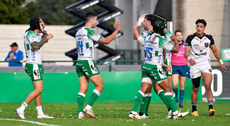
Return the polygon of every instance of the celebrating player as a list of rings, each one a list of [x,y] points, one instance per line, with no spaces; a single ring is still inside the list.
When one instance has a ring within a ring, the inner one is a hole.
[[[193,34],[188,36],[186,40],[186,56],[191,66],[190,69],[190,73],[193,85],[192,94],[191,93],[192,105],[192,115],[195,116],[199,116],[196,106],[197,104],[197,97],[200,84],[201,75],[202,77],[204,86],[205,86],[206,93],[209,107],[209,115],[211,116],[215,115],[216,111],[213,108],[213,96],[211,88],[212,76],[212,70],[210,62],[209,52],[209,48],[210,48],[218,61],[220,62],[221,66],[223,72],[226,72],[226,68],[221,58],[221,56],[218,50],[215,45],[213,37],[211,35],[204,33],[207,24],[205,20],[203,19],[199,19],[195,22],[196,26],[196,33]]]
[[[149,34],[145,39],[141,36],[140,35],[139,30],[138,23],[135,24],[134,32],[137,39],[142,43],[144,43],[145,53],[145,63],[142,68],[142,80],[141,89],[140,89],[135,97],[133,108],[129,115],[129,118],[135,118],[140,119],[140,117],[137,113],[137,111],[141,101],[146,94],[148,87],[152,87],[152,83],[158,84],[165,92],[164,96],[165,96],[166,101],[169,105],[172,110],[172,114],[174,119],[178,119],[178,112],[177,107],[172,97],[173,97],[169,86],[167,78],[162,68],[163,60],[163,49],[166,49],[174,52],[178,52],[179,46],[176,40],[175,45],[175,47],[173,46],[164,39],[161,36],[165,27],[164,23],[161,21],[154,21],[156,20],[154,16],[146,16],[144,20],[144,24],[148,26],[152,25],[154,32]]]
[[[152,88],[151,86],[147,89],[146,94],[143,98],[140,105],[140,110],[139,115],[141,119],[144,119],[148,118],[148,110],[152,95]],[[156,83],[154,83],[151,81],[152,82],[148,84],[153,84],[154,90],[159,96],[166,106],[168,110],[168,114],[167,119],[173,118],[172,117],[172,112],[170,107],[166,101],[164,94],[165,93],[163,89]],[[150,34],[152,34],[153,30],[153,29],[152,25],[147,25],[147,23],[144,23],[144,30],[145,30],[140,36],[138,40],[135,35],[135,33],[133,38],[139,42],[140,42],[141,45],[144,45],[144,39]],[[134,30],[140,31],[140,26],[143,22],[146,16],[147,17],[156,17],[156,20],[162,20],[162,17],[161,17],[157,15],[148,15],[144,14],[140,16],[138,20],[138,24],[134,29]],[[170,37],[171,37],[171,35],[170,31],[165,28],[164,31],[164,36],[161,36],[168,39],[167,41],[169,42],[173,42]],[[189,113],[187,112],[180,112],[179,115],[181,117],[185,116]],[[169,70],[171,70],[171,68],[164,64],[162,66],[166,69],[167,69],[166,73]],[[174,94],[172,90],[171,89],[171,80],[167,80],[170,82],[168,82],[170,87],[171,92]],[[168,58],[170,58],[169,56]],[[147,81],[146,83],[148,83]],[[176,102],[175,100],[174,102]],[[165,58],[165,55],[164,56]]]
[[[97,118],[94,114],[92,110],[92,107],[94,103],[100,95],[103,89],[104,89],[103,80],[94,60],[94,46],[93,41],[99,42],[104,44],[108,44],[115,38],[119,31],[120,27],[120,21],[117,22],[115,31],[109,36],[105,38],[98,34],[93,30],[98,22],[97,19],[97,15],[94,13],[90,12],[86,14],[86,22],[85,26],[80,29],[76,34],[76,43],[78,51],[78,60],[76,66],[76,71],[78,75],[79,79],[79,82],[80,90],[78,94],[78,105],[79,119],[84,118],[87,116],[85,114],[89,115],[92,118]],[[96,87],[91,94],[86,107],[84,108],[85,95],[87,91],[89,82],[89,79]]]
[[[147,119],[148,117],[148,110],[152,95],[152,87],[149,87],[146,92],[146,94],[143,98],[140,105],[140,110],[139,115],[141,119]],[[152,25],[148,25],[144,24],[144,29],[145,31],[141,33],[141,35],[143,38],[144,40],[148,35],[149,34],[153,32],[153,30]],[[135,26],[136,29],[137,27],[140,32],[140,27],[144,21],[145,17],[148,16],[152,16],[154,15],[150,15],[144,14],[140,16],[138,20],[138,24],[136,28]],[[145,42],[141,41],[138,40],[138,41],[143,47],[144,43]],[[135,40],[137,40],[137,37],[136,37],[134,33],[133,38]]]
[[[19,108],[16,109],[16,113],[18,114],[20,118],[25,119],[24,112],[25,109],[32,100],[34,100],[36,105],[36,107],[38,114],[37,118],[54,118],[52,117],[44,114],[42,110],[41,101],[41,95],[43,88],[43,70],[42,61],[41,56],[42,58],[42,53],[40,49],[44,44],[48,42],[48,40],[52,38],[53,36],[51,33],[47,34],[47,32],[45,29],[45,25],[41,18],[32,18],[30,21],[30,27],[26,32],[24,36],[24,43],[27,60],[26,62],[25,69],[26,72],[30,77],[32,81],[34,87],[34,91],[31,92],[26,99]]]

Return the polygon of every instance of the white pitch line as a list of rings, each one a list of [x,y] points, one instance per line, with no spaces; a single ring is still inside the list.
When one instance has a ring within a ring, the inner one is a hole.
[[[25,122],[39,125],[46,126],[61,126],[59,125],[47,124],[39,122],[31,121],[26,120],[14,119],[6,119],[0,118],[0,120],[7,120],[14,121]]]

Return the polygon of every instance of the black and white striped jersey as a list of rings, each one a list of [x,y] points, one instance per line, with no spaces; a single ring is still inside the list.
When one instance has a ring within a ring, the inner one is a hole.
[[[207,64],[205,63],[210,62],[209,49],[209,47],[214,45],[215,44],[214,41],[213,37],[211,35],[207,34],[204,33],[204,36],[200,38],[201,37],[198,37],[196,33],[189,35],[186,40],[186,47],[192,48],[191,49],[191,50],[190,54],[191,58],[195,60],[197,64]]]

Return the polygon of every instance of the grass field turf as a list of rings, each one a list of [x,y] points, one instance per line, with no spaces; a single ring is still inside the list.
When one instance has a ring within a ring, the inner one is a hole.
[[[200,115],[199,117],[195,117],[191,116],[191,113],[187,116],[178,120],[166,120],[167,111],[165,105],[162,103],[157,103],[153,102],[150,104],[149,115],[149,119],[145,120],[134,120],[128,119],[128,114],[132,107],[133,103],[129,102],[105,102],[101,103],[95,103],[93,110],[98,117],[98,120],[92,119],[78,119],[77,108],[77,103],[43,103],[43,111],[49,115],[56,117],[53,119],[36,119],[37,113],[34,103],[32,103],[26,108],[25,113],[26,120],[39,122],[47,124],[50,124],[66,126],[78,125],[81,126],[85,125],[90,126],[90,125],[97,126],[101,126],[105,125],[110,126],[127,126],[125,125],[140,126],[163,125],[187,125],[185,126],[194,125],[210,125],[214,126],[219,125],[221,126],[226,125],[230,125],[230,115],[226,114],[230,112],[230,102],[214,102],[214,108],[217,112],[215,116],[212,117],[208,116],[208,107],[207,103],[199,102],[197,106],[198,111]],[[0,103],[0,119],[20,119],[14,112],[16,108],[20,106],[21,103]],[[0,120],[0,126],[33,126],[36,124],[6,120]],[[184,102],[184,108],[180,111],[185,111],[191,108],[191,102]]]

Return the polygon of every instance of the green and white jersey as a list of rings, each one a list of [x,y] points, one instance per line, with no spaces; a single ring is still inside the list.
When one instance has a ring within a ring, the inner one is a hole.
[[[154,29],[150,30],[147,30],[141,33],[143,38],[145,39],[148,35],[152,34],[153,30]]]
[[[146,38],[148,35],[148,31],[145,31],[141,33],[143,38]]]
[[[141,35],[144,39],[145,41],[145,38],[149,35],[153,33],[153,29],[151,30],[145,30],[145,31],[141,33]],[[144,47],[144,53],[146,51]],[[142,46],[143,46],[143,45],[142,44]]]
[[[169,44],[172,40],[171,39],[172,34],[171,33],[167,28],[164,36],[163,36],[167,41]],[[165,57],[170,63],[171,61],[171,52],[167,50],[166,51],[166,57]]]
[[[78,50],[78,58],[79,62],[81,60],[94,60],[94,45],[93,41],[99,42],[102,37],[102,36],[98,34],[93,30],[91,30],[87,27],[82,27],[76,34],[76,42]]]
[[[146,54],[145,61],[145,63],[155,65],[162,65],[163,63],[163,49],[165,49],[171,51],[173,50],[174,46],[172,45],[165,39],[155,33],[154,33],[150,35],[148,35],[145,39],[144,46]]]
[[[42,36],[37,34],[33,31],[31,30],[29,30],[25,33],[24,38],[24,46],[27,59],[26,62],[27,63],[33,64],[32,63],[42,64],[42,53],[40,49],[36,50],[33,49],[32,44],[32,43],[39,42],[41,40]]]

